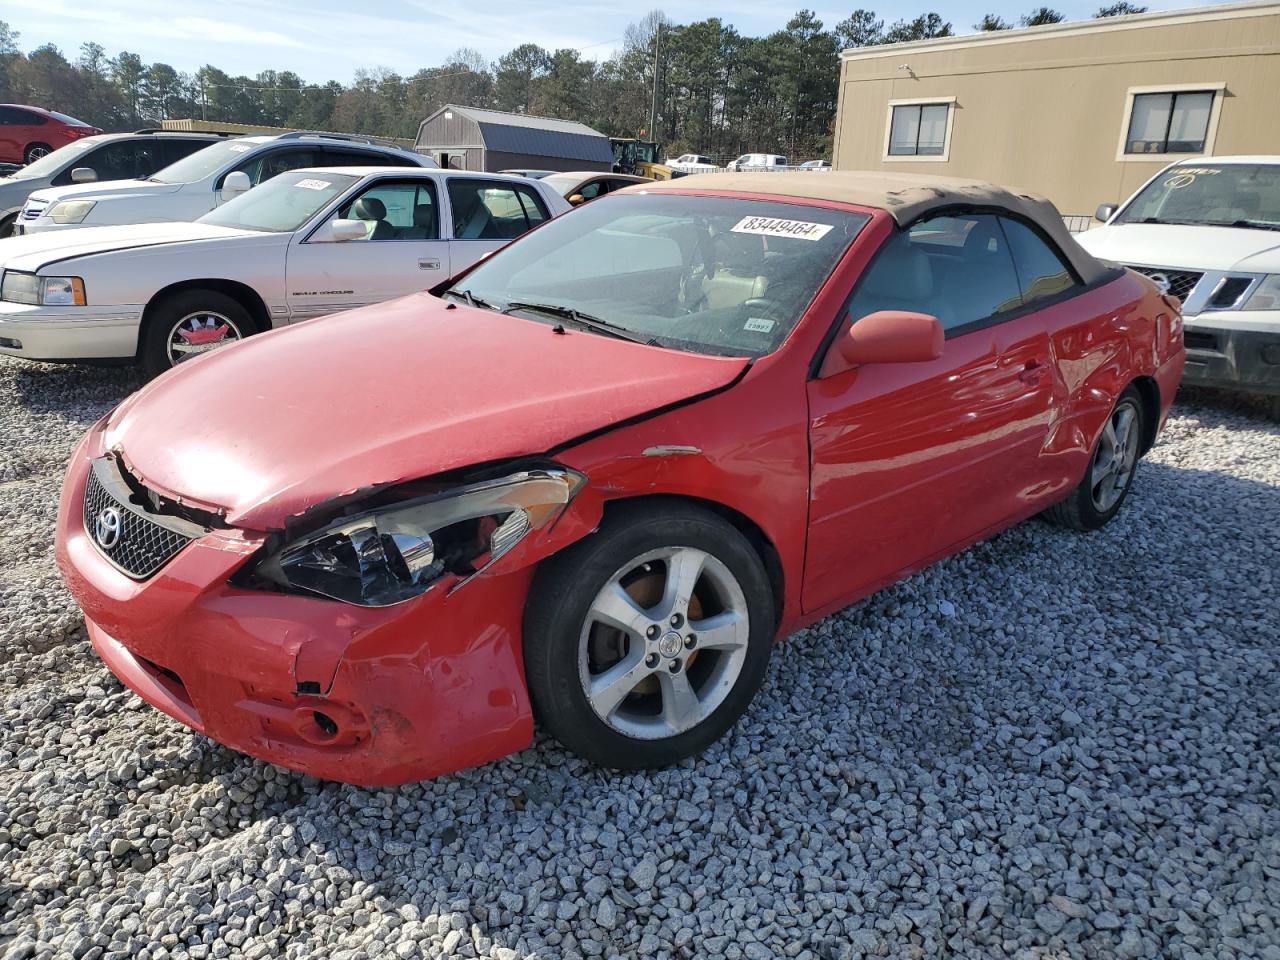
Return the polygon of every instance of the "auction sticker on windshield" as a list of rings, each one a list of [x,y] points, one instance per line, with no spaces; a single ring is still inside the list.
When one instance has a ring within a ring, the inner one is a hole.
[[[753,216],[749,216],[744,218],[731,228],[731,232],[768,236],[794,238],[818,241],[832,229],[832,225],[801,221]]]
[[[304,179],[297,182],[295,186],[301,188],[313,190],[322,190],[331,186],[331,182],[317,179]]]

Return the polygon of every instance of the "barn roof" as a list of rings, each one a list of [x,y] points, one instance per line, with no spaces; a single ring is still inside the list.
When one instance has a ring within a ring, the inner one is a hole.
[[[468,118],[478,125],[485,148],[502,152],[606,163],[612,163],[614,158],[609,139],[599,131],[574,121],[532,116],[452,104],[447,104],[425,121],[423,127],[442,112],[450,111]],[[451,146],[421,143],[421,128],[418,147]]]

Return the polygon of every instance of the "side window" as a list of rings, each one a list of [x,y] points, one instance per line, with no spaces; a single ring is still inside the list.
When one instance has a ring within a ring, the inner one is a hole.
[[[165,164],[157,161],[157,146],[155,141],[121,140],[105,145],[78,165],[93,167],[100,181],[142,178],[147,176]]]
[[[39,126],[48,122],[49,117],[18,108],[3,108],[3,113],[9,115],[0,121],[6,124],[22,126]]]
[[[368,224],[365,240],[439,240],[439,220],[434,184],[424,180],[395,182],[383,181],[373,185],[340,209],[337,214],[338,218],[364,221]]]
[[[406,155],[398,155],[394,153],[379,153],[331,147],[325,146],[322,151],[322,156],[317,165],[324,166],[417,166],[416,160]]]
[[[159,152],[159,165],[155,169],[160,169],[210,145],[212,141],[206,140],[188,140],[173,138],[163,138],[156,141]]]
[[[251,182],[255,186],[280,174],[291,170],[322,165],[318,158],[318,152],[310,148],[294,148],[269,151],[255,156],[234,168],[246,172]]]
[[[589,200],[594,199],[602,195],[606,192],[606,181],[598,180],[587,184],[583,186],[577,191],[584,199]]]
[[[848,304],[852,322],[880,310],[900,310],[921,312],[937,316],[946,331],[957,330],[1022,306],[1022,300],[1013,261],[1004,236],[995,217],[981,213],[932,218],[897,232],[886,242],[859,281]]]
[[[24,122],[21,118],[21,112],[14,108],[8,107],[0,106],[0,125],[8,126],[9,125],[18,125]]]
[[[1001,224],[1008,242],[1020,284],[1021,293],[1025,302],[1030,302],[1059,294],[1079,284],[1071,270],[1054,249],[1032,229],[1019,221],[1001,217]]]
[[[453,221],[453,238],[461,240],[493,240],[512,239],[548,218],[541,203],[529,188],[474,179],[450,178],[448,185]]]

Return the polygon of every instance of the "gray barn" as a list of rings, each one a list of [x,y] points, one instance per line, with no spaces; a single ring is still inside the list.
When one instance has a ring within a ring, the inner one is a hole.
[[[562,171],[611,171],[614,158],[609,138],[582,123],[448,104],[420,124],[415,147],[417,151],[435,158],[442,167],[489,172],[520,168]]]

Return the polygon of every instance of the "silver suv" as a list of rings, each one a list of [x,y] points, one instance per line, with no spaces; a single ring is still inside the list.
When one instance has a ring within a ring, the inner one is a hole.
[[[107,134],[88,137],[70,143],[29,164],[0,175],[0,238],[11,236],[15,219],[29,194],[40,189],[83,183],[145,178],[172,163],[227,137],[210,133],[169,132],[156,129],[145,129],[130,133]]]

